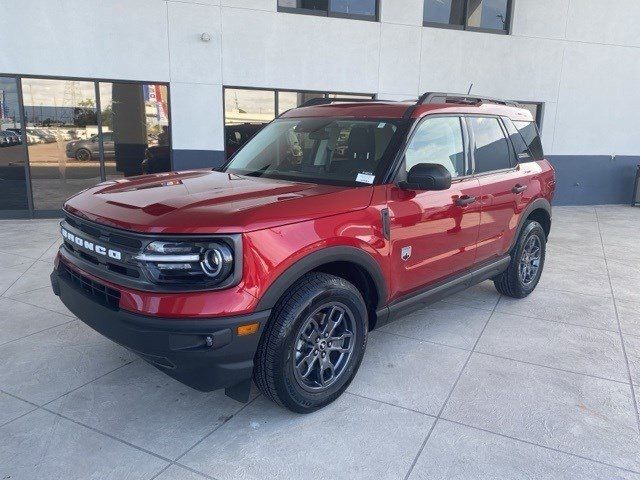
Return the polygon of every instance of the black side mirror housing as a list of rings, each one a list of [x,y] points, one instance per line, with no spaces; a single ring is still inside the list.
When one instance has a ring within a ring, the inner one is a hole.
[[[398,183],[399,187],[406,190],[420,190],[429,191],[446,190],[451,187],[452,179],[450,172],[441,164],[421,163],[412,167],[407,174],[407,181]]]

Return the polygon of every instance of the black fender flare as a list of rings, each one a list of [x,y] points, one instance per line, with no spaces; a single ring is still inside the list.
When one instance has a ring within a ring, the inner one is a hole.
[[[543,198],[538,198],[530,203],[525,210],[521,213],[517,229],[516,234],[513,239],[509,248],[509,252],[511,252],[516,244],[526,220],[533,211],[540,209],[546,211],[550,219],[552,218],[552,208],[550,203],[547,199]]]
[[[379,264],[370,254],[359,248],[346,246],[337,246],[335,247],[328,247],[311,253],[303,257],[283,272],[267,289],[260,299],[256,307],[256,311],[272,309],[283,294],[303,275],[324,264],[340,261],[348,262],[358,265],[367,271],[372,278],[378,295],[378,308],[386,303],[387,293],[386,281]]]

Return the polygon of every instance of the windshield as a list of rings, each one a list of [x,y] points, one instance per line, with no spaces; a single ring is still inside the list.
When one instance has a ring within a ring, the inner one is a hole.
[[[279,119],[269,124],[244,146],[229,163],[224,170],[228,172],[242,175],[302,181],[312,183],[321,183],[349,185],[364,185],[373,183],[380,164],[398,128],[396,124],[390,121],[325,118],[299,118],[297,119]]]

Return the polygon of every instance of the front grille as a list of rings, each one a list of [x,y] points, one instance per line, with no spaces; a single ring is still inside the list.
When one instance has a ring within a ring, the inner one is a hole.
[[[85,235],[87,240],[122,251],[123,258],[119,260],[115,260],[105,255],[98,255],[94,252],[85,249],[66,239],[64,243],[66,250],[74,256],[103,270],[132,279],[141,279],[141,274],[138,263],[131,260],[133,256],[140,252],[144,244],[141,239],[122,231],[118,231],[112,228],[89,222],[67,214],[62,226],[68,230],[72,227],[77,235]]]
[[[97,224],[93,224],[66,214],[65,220],[68,224],[84,232],[90,236],[104,241],[111,244],[127,248],[127,249],[140,250],[143,244],[141,240],[114,231]]]
[[[106,307],[115,310],[119,310],[120,292],[116,290],[93,280],[79,273],[60,262],[58,268],[59,275],[69,280],[83,291],[84,294]]]

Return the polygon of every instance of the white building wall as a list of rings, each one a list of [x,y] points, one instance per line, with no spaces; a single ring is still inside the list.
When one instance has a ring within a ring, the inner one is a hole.
[[[377,93],[381,98],[402,99],[413,97],[426,90],[466,91],[471,82],[474,92],[523,100],[546,102],[543,134],[547,152],[558,155],[639,155],[636,126],[640,78],[640,2],[633,0],[602,2],[598,0],[516,0],[511,36],[422,27],[423,0],[381,0],[381,23],[276,12],[277,0],[23,0],[3,2],[0,20],[0,73],[7,73],[170,82],[174,148],[180,150],[223,150],[222,85]],[[201,33],[209,34],[212,41],[202,42]]]

